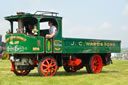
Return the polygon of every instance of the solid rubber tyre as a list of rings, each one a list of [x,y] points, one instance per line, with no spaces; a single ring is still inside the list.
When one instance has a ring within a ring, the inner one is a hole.
[[[91,56],[90,60],[89,58],[89,62],[86,66],[86,69],[88,73],[97,73],[101,72],[103,64],[103,62],[101,56],[97,55],[93,55],[95,56]]]

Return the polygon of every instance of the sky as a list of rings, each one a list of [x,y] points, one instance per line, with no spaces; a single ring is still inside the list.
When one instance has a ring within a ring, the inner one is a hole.
[[[51,11],[58,12],[59,14],[59,16],[63,17],[63,23],[62,27],[63,31],[63,37],[80,38],[98,39],[117,40],[121,40],[121,46],[122,48],[127,47],[128,49],[128,0],[2,0],[0,4],[0,33],[3,37],[3,42],[5,39],[5,35],[6,31],[10,28],[10,25],[8,21],[4,20],[5,15],[6,16],[14,15],[17,13],[15,12],[23,11],[21,12],[33,13],[40,10],[41,11]]]

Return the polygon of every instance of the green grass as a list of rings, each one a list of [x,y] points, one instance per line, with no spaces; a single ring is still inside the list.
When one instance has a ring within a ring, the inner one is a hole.
[[[14,73],[10,71],[11,65],[9,61],[7,60],[1,60],[0,58],[0,85],[128,85],[128,61],[120,60],[115,60],[114,59],[113,64],[103,67],[102,72],[97,74],[89,74],[87,73],[85,68],[84,68],[79,71],[75,73],[67,73],[61,68],[59,69],[55,76],[51,77],[42,77],[38,75],[37,68],[36,68],[30,72],[31,73],[27,76],[15,76],[15,74]]]

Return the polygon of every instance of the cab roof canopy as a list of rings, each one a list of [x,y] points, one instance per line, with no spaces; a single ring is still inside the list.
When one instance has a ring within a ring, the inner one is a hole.
[[[63,18],[56,15],[59,14],[55,12],[43,11],[36,11],[34,14],[21,12],[17,12],[17,15],[13,15],[5,17],[6,20],[13,21],[18,21],[19,18],[31,18],[32,17],[38,19],[46,18],[50,18],[53,19],[51,18],[58,19],[56,18],[61,19]]]

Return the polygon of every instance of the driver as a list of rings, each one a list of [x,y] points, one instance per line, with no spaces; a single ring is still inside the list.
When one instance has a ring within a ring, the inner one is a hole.
[[[52,38],[56,35],[57,31],[57,29],[53,24],[53,22],[49,21],[48,24],[50,26],[49,30],[49,34],[48,34],[44,37],[48,38]]]
[[[31,34],[32,34],[32,32],[33,26],[30,24],[28,24],[28,26],[26,30],[27,35],[28,33]]]

